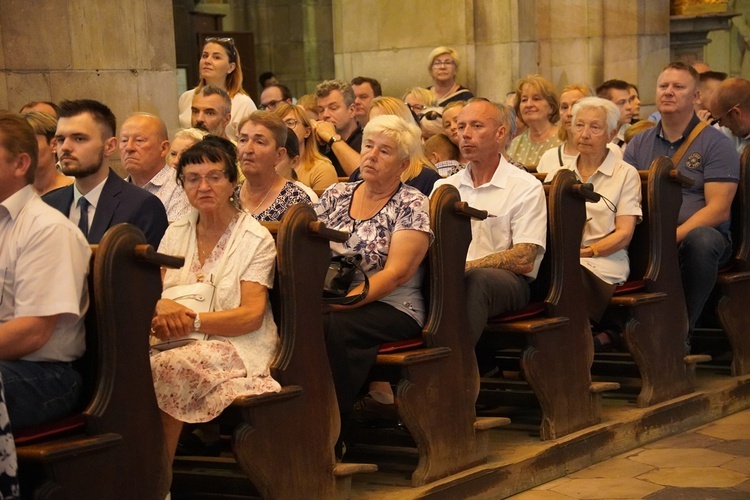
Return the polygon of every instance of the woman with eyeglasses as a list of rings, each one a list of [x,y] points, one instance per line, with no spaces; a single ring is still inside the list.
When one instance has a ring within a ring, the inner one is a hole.
[[[558,146],[547,150],[541,157],[537,165],[537,172],[550,174],[568,165],[571,161],[575,159],[578,152],[573,138],[572,119],[572,110],[574,105],[581,99],[591,95],[591,91],[587,86],[580,84],[573,84],[564,88],[560,96],[559,103],[560,127],[557,134],[559,139],[564,142]]]
[[[636,224],[642,215],[641,204],[641,183],[637,170],[617,156],[607,145],[619,130],[617,124],[620,114],[618,107],[609,100],[596,97],[585,97],[573,105],[572,118],[573,137],[579,154],[566,168],[574,171],[581,182],[592,184],[594,190],[603,197],[596,203],[586,203],[587,220],[584,229],[580,252],[580,260],[583,270],[583,289],[590,320],[593,326],[595,351],[611,350],[618,343],[621,329],[613,317],[605,317],[605,313],[617,285],[625,282],[629,275],[629,262],[627,248],[632,238]]]
[[[274,113],[283,120],[287,127],[293,131],[297,137],[299,144],[299,154],[300,160],[294,171],[297,180],[317,191],[321,192],[334,183],[339,182],[335,169],[330,160],[319,152],[318,145],[312,130],[312,126],[309,116],[302,106],[283,103],[276,108]]]
[[[179,119],[179,125],[183,128],[191,128],[191,107],[194,95],[205,85],[213,85],[226,90],[232,100],[231,119],[226,128],[226,136],[236,142],[239,123],[249,114],[258,108],[242,87],[243,81],[241,61],[232,38],[224,38],[208,37],[205,41],[201,54],[199,69],[200,79],[196,88],[184,92],[178,101]]]
[[[401,179],[403,183],[416,188],[428,197],[432,191],[435,182],[441,178],[433,164],[425,155],[421,147],[421,140],[420,146],[415,154],[411,155],[408,168],[401,173]],[[412,112],[405,103],[396,98],[385,96],[381,96],[373,99],[369,113],[369,119],[385,115],[394,115],[399,117],[407,123],[416,126],[420,130]],[[358,167],[350,176],[349,181],[353,182],[361,180],[361,172]]]
[[[466,101],[474,96],[471,91],[455,82],[459,65],[459,57],[457,51],[450,47],[441,46],[436,48],[430,53],[429,58],[428,70],[433,80],[434,85],[428,88],[436,94],[436,106],[443,107],[449,103],[457,101]]]
[[[420,87],[414,87],[407,90],[403,98],[405,103],[417,118],[421,118],[428,108],[434,108],[437,100],[437,97],[432,90]]]
[[[208,422],[217,416],[239,396],[279,391],[281,386],[271,377],[269,369],[278,347],[278,336],[269,301],[268,290],[272,285],[276,252],[273,238],[267,230],[251,216],[235,208],[231,201],[237,180],[235,146],[228,140],[210,135],[184,152],[177,166],[177,177],[194,209],[188,216],[169,225],[159,247],[161,253],[185,256],[185,265],[180,269],[162,270],[163,289],[201,282],[215,285],[213,311],[198,313],[170,298],[157,301],[151,334],[164,342],[185,339],[172,349],[159,351],[151,356],[151,368],[171,464],[184,423]],[[186,340],[192,332],[204,336],[193,341]]]

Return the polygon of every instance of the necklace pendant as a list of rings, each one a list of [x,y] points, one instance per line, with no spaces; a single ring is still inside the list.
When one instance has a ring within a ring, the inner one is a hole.
[[[198,273],[196,277],[198,282],[203,282],[205,275],[202,271]]]

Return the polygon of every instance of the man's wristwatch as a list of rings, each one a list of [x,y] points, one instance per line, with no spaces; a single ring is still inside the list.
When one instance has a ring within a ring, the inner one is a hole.
[[[333,145],[333,144],[342,140],[341,136],[338,134],[334,134],[328,142],[328,145],[329,147]]]
[[[194,319],[193,328],[193,330],[198,333],[201,326],[202,323],[201,322],[199,314],[196,313],[196,315]]]

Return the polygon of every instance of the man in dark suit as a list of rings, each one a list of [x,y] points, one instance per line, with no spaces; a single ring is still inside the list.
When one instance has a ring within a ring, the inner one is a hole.
[[[98,243],[108,228],[119,223],[131,223],[143,231],[147,240],[156,249],[168,225],[164,206],[156,196],[123,180],[109,168],[106,160],[117,151],[116,125],[115,117],[109,108],[103,104],[92,100],[62,101],[56,134],[58,155],[63,173],[75,177],[74,184],[48,193],[43,198],[47,203],[60,211],[81,229],[91,244]]]

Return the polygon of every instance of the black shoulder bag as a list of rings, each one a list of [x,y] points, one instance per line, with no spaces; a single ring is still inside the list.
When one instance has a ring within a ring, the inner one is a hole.
[[[369,291],[369,280],[367,275],[361,267],[362,255],[358,254],[352,255],[337,255],[331,258],[324,285],[323,294],[323,301],[328,304],[351,305],[355,304],[363,300],[367,295]],[[351,296],[347,296],[355,277],[357,271],[361,272],[364,278],[364,287],[360,294]]]

